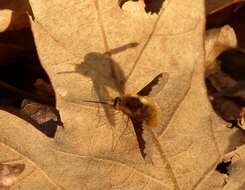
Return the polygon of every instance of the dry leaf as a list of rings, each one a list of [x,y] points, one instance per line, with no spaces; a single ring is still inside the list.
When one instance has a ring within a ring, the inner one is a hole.
[[[245,188],[244,183],[244,174],[245,176],[244,169],[244,154],[245,146],[243,145],[238,149],[224,155],[223,159],[223,163],[228,163],[227,166],[226,170],[227,169],[226,173],[220,173],[219,171],[215,170],[208,175],[204,181],[204,182],[200,187],[200,189],[206,189],[213,190],[218,189],[229,190],[233,189],[242,190]]]
[[[244,131],[245,129],[245,107],[243,107],[240,112],[240,117],[238,119],[238,126],[240,126]]]
[[[60,112],[64,128],[59,127],[54,139],[48,138],[39,132],[29,124],[5,112],[0,112],[0,118],[1,122],[0,135],[1,148],[0,159],[21,157],[28,166],[29,172],[33,168],[33,173],[19,182],[18,186],[24,189],[109,189],[147,189],[151,190],[170,189],[209,189],[206,180],[213,172],[225,153],[232,151],[235,147],[245,143],[241,132],[237,129],[230,129],[223,126],[227,124],[214,113],[207,98],[204,81],[204,46],[205,14],[203,1],[183,1],[177,0],[165,1],[159,14],[147,14],[142,3],[127,1],[121,10],[117,1],[65,1],[44,1],[36,0],[30,2],[36,19],[32,23],[32,28],[40,59],[52,82],[56,95],[57,108]],[[131,124],[126,125],[123,117],[119,114],[115,115],[115,125],[111,126],[106,117],[100,115],[103,109],[98,113],[97,107],[82,104],[82,100],[95,100],[118,95],[113,74],[115,70],[122,75],[122,85],[126,93],[136,93],[160,73],[167,72],[169,76],[168,84],[154,98],[162,111],[162,120],[161,125],[152,131],[155,137],[150,148],[152,164],[146,162],[142,159],[134,132]],[[221,174],[217,174],[212,180],[224,181]],[[217,188],[223,189],[223,183],[218,183]],[[135,43],[139,44],[133,48],[129,45]],[[13,189],[19,189],[16,185]]]
[[[15,181],[16,181],[18,177],[23,171],[25,167],[25,165],[23,164],[0,164],[0,189],[3,190],[7,189],[11,186],[12,186]]]
[[[237,41],[236,36],[234,31],[230,26],[226,25],[219,29],[212,29],[207,31],[205,41],[205,59],[206,75],[212,74],[218,70],[219,70],[219,64],[217,60],[216,59],[222,52],[228,49],[235,48],[237,45]]]
[[[35,102],[27,99],[24,99],[22,102],[21,106],[20,115],[35,126],[38,129],[50,137],[54,137],[55,132],[58,124],[62,124],[61,123],[59,120],[58,112],[53,107]]]

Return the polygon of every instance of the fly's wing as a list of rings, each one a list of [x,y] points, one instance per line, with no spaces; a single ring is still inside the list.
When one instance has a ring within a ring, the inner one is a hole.
[[[151,130],[144,120],[139,119],[131,118],[131,120],[133,124],[134,130],[136,135],[139,148],[141,154],[143,159],[144,159],[146,163],[154,164],[153,163],[152,157],[151,159],[152,153],[153,141],[151,132],[148,131]]]
[[[143,122],[143,139],[144,139],[146,143],[145,144],[144,152],[146,156],[145,155],[145,159],[144,157],[146,163],[154,164],[153,155],[154,155],[158,152],[159,154],[159,149],[156,153],[156,142],[157,140],[155,136],[153,131],[151,130],[153,129],[148,126],[147,126],[146,122]]]
[[[144,139],[143,138],[143,122],[142,120],[138,120],[134,118],[130,117],[132,118],[130,118],[133,124],[133,127],[136,135],[139,148],[140,151],[143,158],[144,160],[146,156],[145,149],[145,143],[146,143]]]
[[[105,104],[101,104],[102,107],[105,113],[106,117],[108,120],[111,126],[115,126],[115,119],[114,110],[111,108],[112,107]],[[102,88],[98,85],[96,85],[94,84],[95,89],[97,89],[96,94],[97,92],[97,96],[101,102],[105,100],[106,99],[110,99],[110,97],[108,91],[107,92],[106,88]]]
[[[163,89],[163,88],[166,84],[168,80],[169,76],[169,74],[165,72],[163,73],[161,73],[158,75],[149,83],[142,89],[137,93],[138,95],[143,96],[154,96]]]

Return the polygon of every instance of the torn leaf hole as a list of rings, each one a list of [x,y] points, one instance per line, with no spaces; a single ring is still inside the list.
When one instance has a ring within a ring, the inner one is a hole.
[[[229,175],[229,167],[231,163],[231,161],[224,161],[220,162],[216,167],[216,170],[223,174],[225,174]]]
[[[163,5],[164,0],[144,0],[145,8],[146,13],[155,14],[153,13],[159,14],[160,11]],[[122,6],[129,1],[139,1],[137,0],[118,0],[118,4],[120,7],[120,8],[124,7]]]

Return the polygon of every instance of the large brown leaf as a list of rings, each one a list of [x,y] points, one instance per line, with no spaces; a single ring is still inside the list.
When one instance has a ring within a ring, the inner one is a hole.
[[[164,5],[159,14],[146,14],[143,2],[128,1],[120,8],[117,1],[79,0],[46,1],[32,0],[31,4],[35,19],[32,23],[32,27],[40,60],[50,77],[56,93],[57,108],[60,112],[64,127],[59,127],[54,139],[48,138],[24,121],[3,111],[0,114],[1,125],[0,132],[0,161],[16,160],[25,163],[26,169],[13,189],[79,189],[148,189],[152,190],[169,189],[210,189],[209,176],[215,172],[216,165],[220,162],[224,154],[230,152],[237,146],[241,145],[243,136],[238,130],[226,128],[227,123],[221,120],[213,111],[206,94],[204,79],[204,64],[205,60],[204,47],[205,14],[203,1],[187,1],[175,0],[165,1]],[[151,145],[151,154],[152,163],[148,163],[142,158],[131,123],[127,124],[121,114],[116,114],[110,121],[108,118],[113,110],[107,107],[101,108],[98,114],[98,106],[90,104],[84,104],[81,100],[101,100],[115,97],[119,92],[136,93],[159,74],[167,71],[169,76],[168,83],[154,98],[162,111],[162,121],[160,126],[152,130],[154,139],[147,143]],[[223,174],[216,172],[214,180],[216,189],[222,189],[226,178]]]

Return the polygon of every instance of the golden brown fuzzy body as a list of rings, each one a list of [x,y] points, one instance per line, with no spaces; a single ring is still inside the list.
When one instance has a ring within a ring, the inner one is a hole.
[[[136,120],[144,121],[148,127],[155,127],[159,126],[160,122],[160,109],[157,105],[150,97],[146,96],[134,95],[127,94],[122,96],[114,98],[114,102],[113,107],[117,110],[121,111],[126,114],[132,118]]]

